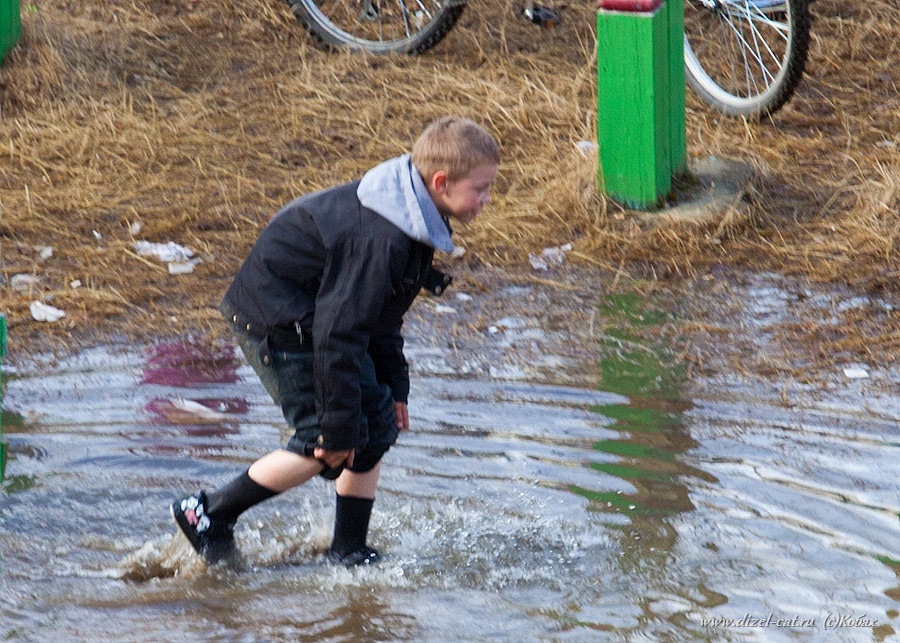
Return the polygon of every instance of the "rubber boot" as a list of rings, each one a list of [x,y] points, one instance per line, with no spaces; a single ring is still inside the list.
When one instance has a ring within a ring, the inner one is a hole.
[[[337,495],[333,543],[327,554],[328,558],[334,563],[341,564],[350,567],[360,565],[368,565],[376,563],[381,557],[378,551],[366,545],[369,522],[374,503],[374,499],[361,498]]]

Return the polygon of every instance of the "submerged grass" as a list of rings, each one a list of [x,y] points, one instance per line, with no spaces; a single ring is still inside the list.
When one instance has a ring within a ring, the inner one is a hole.
[[[900,272],[900,76],[900,17],[892,0],[873,0],[859,4],[817,0],[808,75],[791,103],[771,119],[756,124],[720,117],[688,94],[687,131],[690,157],[734,158],[753,167],[753,178],[742,200],[710,221],[649,224],[598,193],[596,154],[582,154],[574,143],[596,140],[594,12],[589,3],[568,6],[562,26],[542,32],[517,18],[517,1],[473,1],[459,25],[437,49],[423,56],[381,57],[317,51],[281,1],[215,4],[184,0],[133,0],[126,2],[35,0],[23,4],[23,39],[0,70],[0,258],[2,307],[18,340],[53,347],[118,333],[131,337],[216,331],[218,299],[260,229],[277,208],[298,194],[357,177],[377,161],[406,151],[424,125],[447,112],[469,116],[489,126],[502,144],[503,162],[490,211],[456,237],[468,250],[465,265],[528,270],[527,255],[563,242],[575,245],[569,259],[596,268],[609,287],[627,285],[623,275],[659,279],[702,276],[716,265],[779,271],[816,281],[849,283],[865,291],[897,295]],[[895,360],[900,323],[895,312],[840,339],[842,348],[870,351],[882,347],[881,361]],[[137,256],[131,246],[136,239],[180,243],[203,258],[191,275],[169,275],[163,263]],[[27,306],[37,298],[67,311],[65,320],[52,326],[32,321]],[[11,278],[21,273],[39,277],[28,291],[12,290]]]

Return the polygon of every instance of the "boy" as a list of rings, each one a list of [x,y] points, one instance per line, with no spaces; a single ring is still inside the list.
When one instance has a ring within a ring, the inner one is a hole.
[[[326,555],[331,561],[349,566],[376,563],[381,555],[365,542],[383,455],[409,425],[407,405],[409,382],[401,332],[403,316],[422,287],[430,283],[437,293],[450,281],[431,268],[434,251],[452,252],[450,217],[467,225],[490,200],[489,190],[497,174],[500,152],[492,135],[470,120],[448,116],[429,125],[416,142],[411,154],[391,159],[370,170],[361,180],[300,197],[283,208],[260,235],[226,293],[222,308],[246,357],[295,431],[285,447],[263,456],[230,483],[212,492],[199,492],[172,503],[171,510],[177,525],[208,564],[218,562],[234,550],[233,528],[240,513],[319,474],[336,482],[336,510],[333,541]]]

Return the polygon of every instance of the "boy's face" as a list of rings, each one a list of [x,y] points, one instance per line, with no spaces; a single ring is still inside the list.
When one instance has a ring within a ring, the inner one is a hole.
[[[450,216],[465,224],[476,218],[486,204],[491,202],[490,189],[498,173],[498,166],[492,163],[488,163],[476,167],[466,175],[458,179],[450,179],[445,172],[437,172],[432,178],[431,185],[433,198],[439,211],[446,216]]]

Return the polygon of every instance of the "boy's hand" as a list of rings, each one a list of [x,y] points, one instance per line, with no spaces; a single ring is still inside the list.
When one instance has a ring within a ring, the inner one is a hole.
[[[395,421],[396,425],[399,429],[404,431],[409,429],[409,418],[407,403],[395,401],[393,405],[393,409],[395,414]]]
[[[335,468],[345,464],[348,468],[353,465],[355,450],[353,449],[341,451],[329,451],[319,448],[315,448],[313,455],[314,457],[324,463],[330,468]]]

